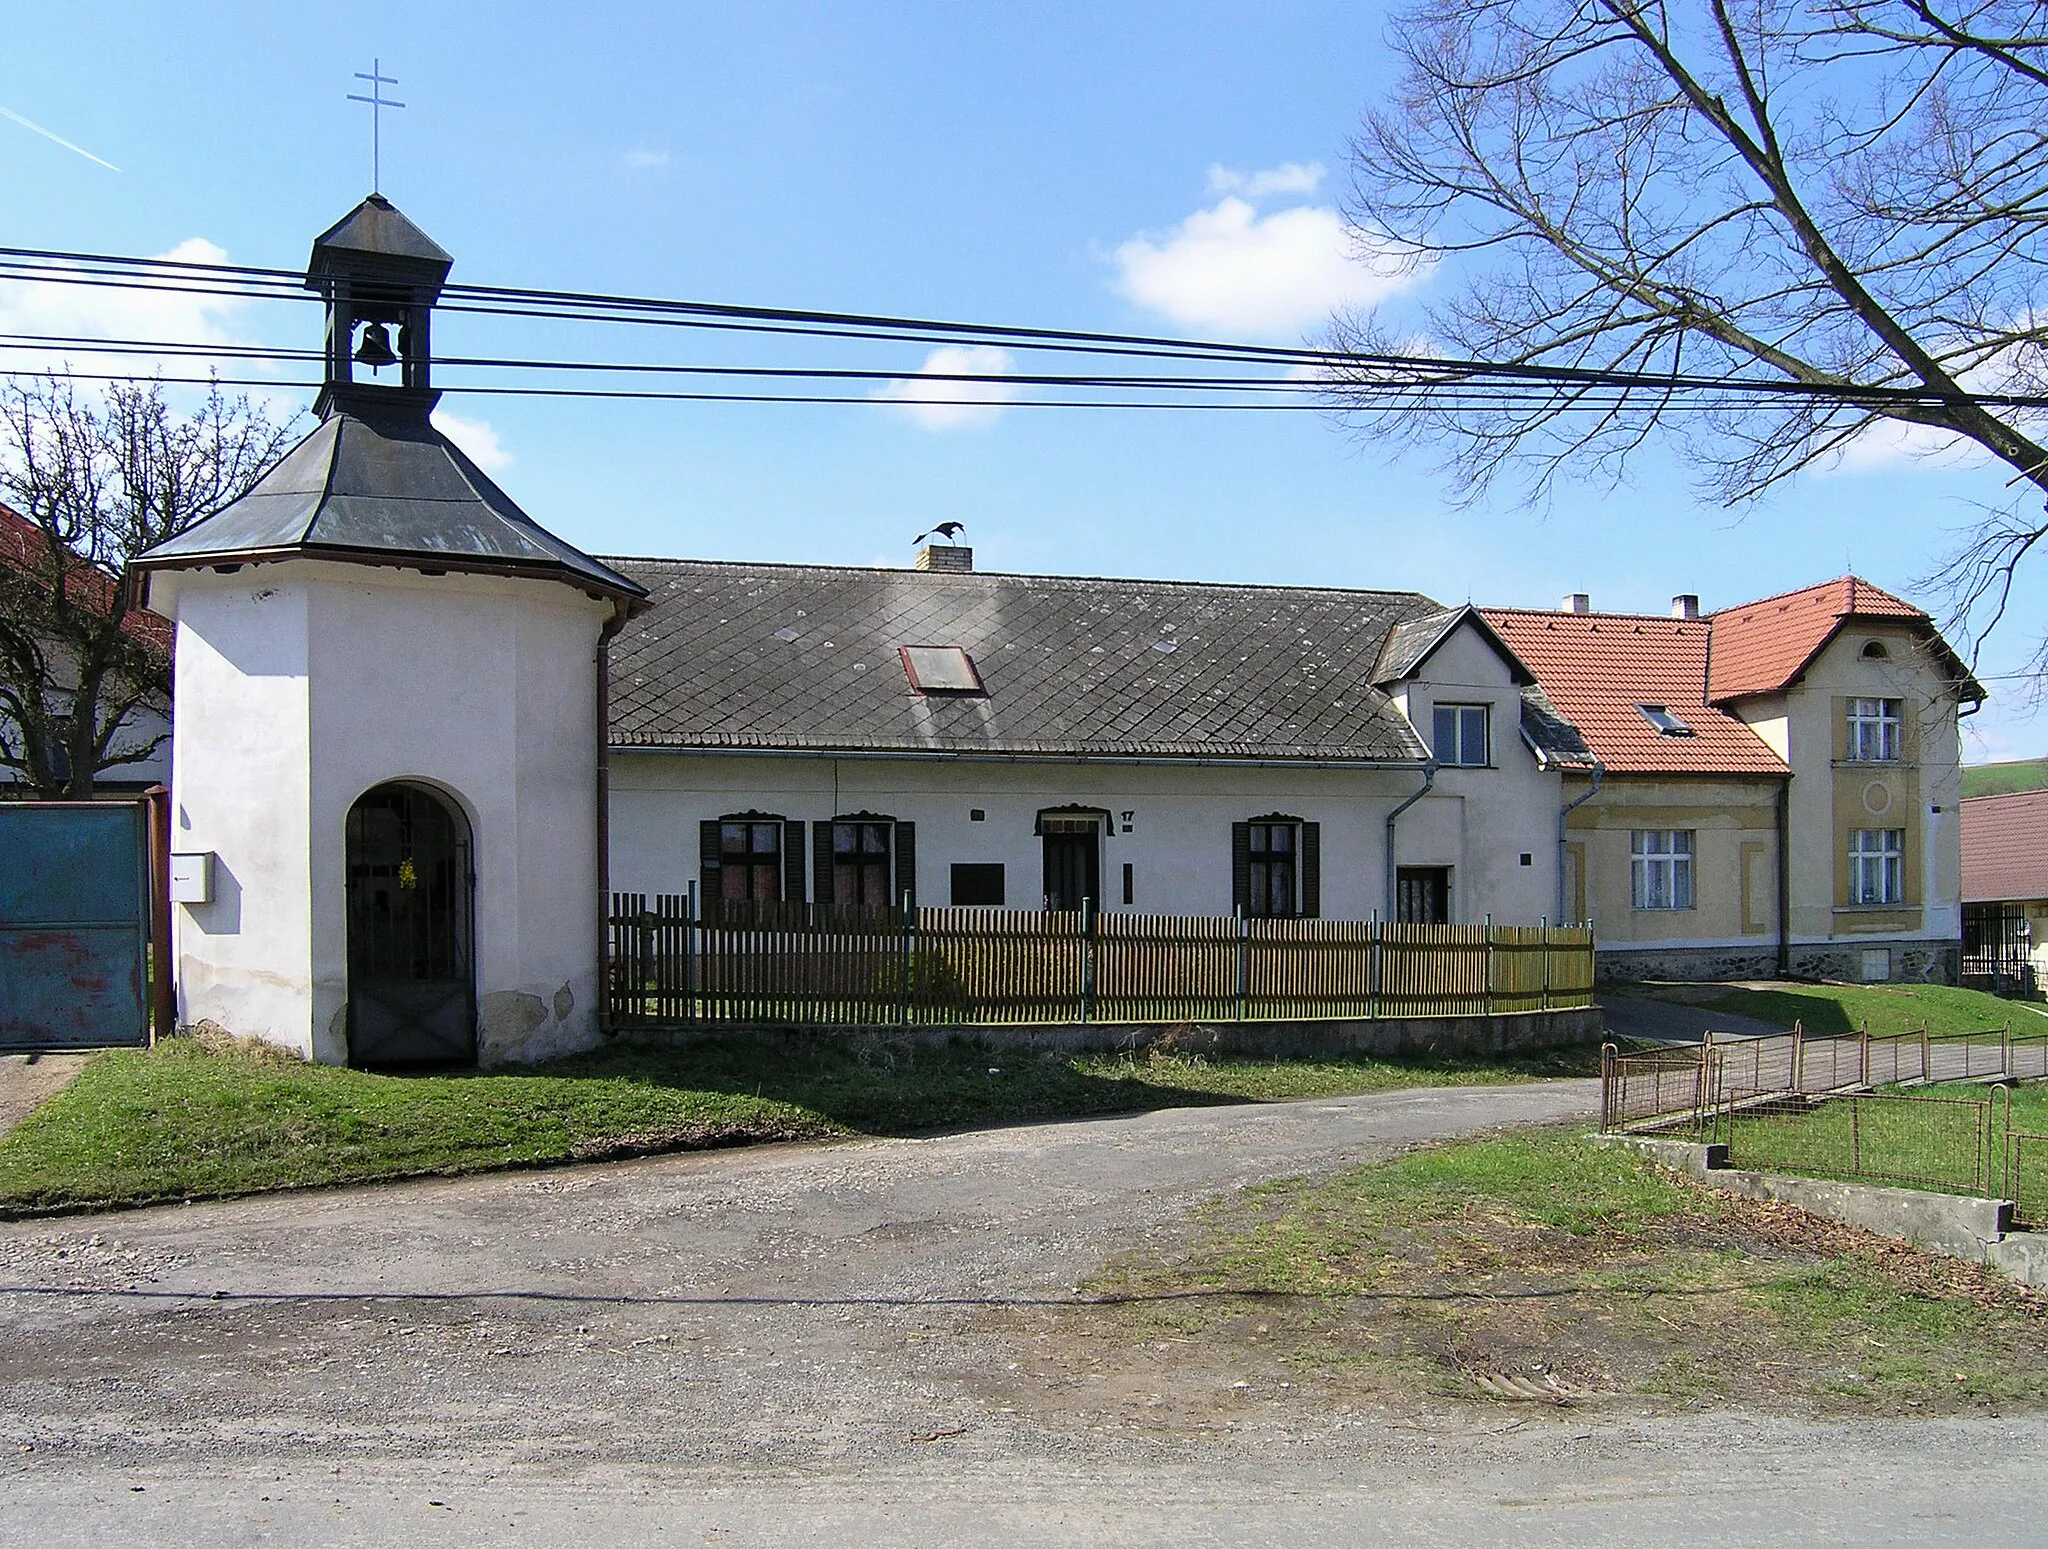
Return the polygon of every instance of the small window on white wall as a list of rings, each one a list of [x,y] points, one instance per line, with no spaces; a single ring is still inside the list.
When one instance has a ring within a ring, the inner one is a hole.
[[[1437,764],[1447,766],[1482,767],[1490,764],[1489,733],[1489,707],[1484,705],[1439,704],[1433,710],[1433,750]]]

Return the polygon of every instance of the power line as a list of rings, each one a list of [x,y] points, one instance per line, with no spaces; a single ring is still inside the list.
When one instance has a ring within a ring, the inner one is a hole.
[[[1330,413],[1369,408],[1378,394],[1394,394],[1405,407],[1419,395],[1453,406],[1616,408],[1632,393],[1703,395],[1717,413],[1772,399],[1872,410],[1946,407],[1961,403],[2007,409],[2048,408],[2048,396],[2023,394],[1941,393],[1914,386],[1827,384],[1583,367],[1436,359],[849,313],[754,307],[582,292],[462,284],[445,287],[441,310],[463,313],[891,342],[975,344],[1034,351],[1171,358],[1233,364],[1260,363],[1329,373],[1315,378],[1233,380],[1215,377],[1097,378],[1037,375],[692,366],[468,357],[461,362],[476,367],[845,378],[851,380],[981,381],[1091,387],[1171,387],[1207,391],[1242,389],[1321,395],[1337,401],[1313,405]],[[0,278],[264,299],[313,300],[297,271],[21,248],[0,248]],[[311,352],[263,353],[251,347],[221,358],[304,360]],[[654,397],[651,393],[558,390],[561,396]],[[778,401],[866,401],[821,397]],[[464,386],[461,391],[515,391]]]

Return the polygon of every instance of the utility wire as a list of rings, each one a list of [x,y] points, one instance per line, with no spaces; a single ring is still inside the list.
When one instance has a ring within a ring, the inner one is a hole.
[[[1328,375],[1280,380],[1207,377],[1091,378],[1033,375],[692,366],[465,357],[461,365],[534,369],[749,375],[863,380],[982,381],[1035,385],[1271,391],[1342,399],[1308,406],[1335,413],[1359,408],[1379,393],[1469,406],[1477,389],[1491,389],[1481,404],[1613,408],[1625,402],[1606,393],[1709,394],[1721,410],[1772,398],[1871,409],[1949,406],[1958,403],[2001,408],[2048,408],[2048,396],[2020,394],[1944,394],[1913,386],[1825,384],[1583,367],[1448,360],[1133,335],[962,323],[881,315],[738,306],[592,293],[461,284],[445,287],[440,310],[474,314],[685,327],[893,342],[987,344],[1016,349],[1268,364],[1317,368]],[[0,278],[275,299],[314,300],[297,271],[21,248],[0,248]],[[543,392],[564,396],[675,396],[591,390],[464,388],[460,391]],[[244,347],[221,358],[296,360],[320,358],[312,352],[264,352]],[[869,399],[793,398],[778,401],[865,402]],[[130,341],[131,347],[162,354],[165,348]],[[735,395],[735,401],[760,401],[757,395]]]

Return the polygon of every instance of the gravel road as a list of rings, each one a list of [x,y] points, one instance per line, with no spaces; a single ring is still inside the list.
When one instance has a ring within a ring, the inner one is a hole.
[[[1594,1083],[1562,1082],[1195,1110],[916,1139],[763,1149],[0,1226],[0,1546],[550,1542],[763,1544],[1517,1543],[2038,1542],[2046,1425],[2036,1417],[1821,1426],[1732,1414],[1672,1417],[1463,1405],[1412,1413],[1316,1406],[1263,1371],[1190,1376],[1217,1391],[1167,1424],[1142,1393],[1111,1409],[1056,1401],[1072,1375],[1020,1343],[1013,1323],[1121,1249],[1170,1236],[1190,1204],[1241,1183],[1386,1155],[1412,1141],[1591,1112]]]

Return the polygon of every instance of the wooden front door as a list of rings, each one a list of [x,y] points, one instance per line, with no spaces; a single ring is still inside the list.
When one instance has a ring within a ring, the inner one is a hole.
[[[1100,904],[1100,837],[1098,825],[1090,820],[1048,820],[1043,838],[1045,908],[1057,911],[1079,911],[1085,900]]]

